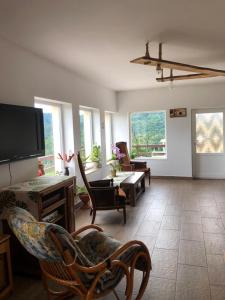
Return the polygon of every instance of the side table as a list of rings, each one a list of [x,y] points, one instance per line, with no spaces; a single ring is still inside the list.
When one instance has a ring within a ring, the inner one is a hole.
[[[12,291],[13,289],[13,284],[12,275],[11,262],[10,253],[9,240],[10,236],[8,235],[0,235],[0,300],[6,299]]]

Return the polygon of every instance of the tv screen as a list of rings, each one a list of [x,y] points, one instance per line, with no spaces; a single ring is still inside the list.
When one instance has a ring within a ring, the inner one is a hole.
[[[43,114],[42,109],[32,107],[16,106],[17,105],[0,104],[0,163],[7,163],[13,161],[30,158],[41,156],[45,155],[44,130],[43,118]]]

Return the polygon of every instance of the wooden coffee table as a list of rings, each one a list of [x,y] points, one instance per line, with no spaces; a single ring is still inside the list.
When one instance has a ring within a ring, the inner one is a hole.
[[[131,172],[131,175],[124,180],[120,183],[120,187],[125,191],[128,201],[131,206],[135,206],[136,205],[136,201],[145,190],[145,173],[143,172]]]

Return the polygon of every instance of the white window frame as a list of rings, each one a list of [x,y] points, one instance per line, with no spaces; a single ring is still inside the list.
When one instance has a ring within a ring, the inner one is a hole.
[[[107,162],[111,161],[112,155],[112,146],[114,138],[113,133],[113,113],[108,111],[105,111],[104,117],[105,117],[105,146],[106,162]],[[106,128],[107,128],[106,124],[107,120],[106,119],[108,115],[109,119],[109,123],[110,123],[109,127],[110,127],[109,129],[110,133],[109,131],[110,137],[110,142],[111,156],[109,157],[107,157],[107,133]]]
[[[90,136],[88,144],[89,144],[90,151],[92,151],[92,148],[94,144],[100,145],[101,147],[101,140],[97,141],[98,139],[97,135],[95,130],[98,130],[97,126],[98,126],[100,131],[100,123],[98,124],[96,123],[95,125],[96,119],[97,116],[97,120],[99,115],[99,123],[100,121],[100,113],[99,109],[82,106],[79,106],[79,118],[80,116],[80,111],[86,111],[90,113]],[[85,172],[87,173],[96,169],[96,167],[94,163],[90,161],[87,160],[85,168]],[[84,155],[87,156],[90,154],[88,153]],[[96,111],[97,115],[94,115]],[[85,135],[84,138],[85,140]]]
[[[90,134],[90,140],[88,144],[89,144],[87,148],[91,151],[93,144],[94,129],[93,118],[93,110],[85,107],[80,106],[79,111],[79,118],[80,116],[80,111],[82,111],[90,113],[90,126],[89,130]],[[84,133],[84,146],[86,151],[86,147],[85,147],[87,144],[87,142],[85,146],[85,132]],[[85,131],[85,127],[84,130]],[[87,155],[86,153],[85,155]],[[90,155],[89,153],[88,155]],[[81,131],[81,128],[80,129]]]
[[[62,105],[60,102],[48,99],[46,99],[35,97],[35,99],[34,103],[37,108],[39,104],[41,107],[42,105],[49,106],[57,108],[59,113],[58,116],[59,117],[57,121],[58,122],[57,129],[57,134],[54,134],[54,126],[53,129],[53,138],[55,142],[55,137],[57,137],[56,140],[58,140],[58,147],[57,147],[54,142],[54,159],[55,169],[55,173],[60,172],[64,171],[63,170],[64,164],[63,166],[63,161],[59,159],[57,159],[58,153],[62,154],[65,152],[64,145],[63,125],[62,109]]]

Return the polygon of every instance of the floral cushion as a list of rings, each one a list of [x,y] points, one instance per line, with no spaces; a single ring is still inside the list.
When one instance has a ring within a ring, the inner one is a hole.
[[[80,239],[78,243],[80,249],[85,256],[95,265],[103,261],[106,261],[117,249],[123,245],[121,242],[113,238],[102,232],[96,231],[92,231]],[[117,267],[112,270],[112,272],[106,271],[99,281],[97,288],[97,292],[105,290],[109,288],[114,288],[120,281],[124,275],[124,269]],[[142,250],[142,247],[138,245],[134,245],[127,250],[116,259],[123,261],[128,267],[138,252]],[[140,270],[145,271],[145,266],[140,258],[137,263],[135,267]]]
[[[29,253],[33,255],[37,258],[41,260],[45,260],[52,261],[61,260],[61,257],[55,248],[54,244],[49,237],[46,230],[50,223],[37,222],[33,216],[30,213],[23,209],[18,207],[12,207],[7,210],[7,215],[6,215],[8,223],[10,227],[20,242]]]

